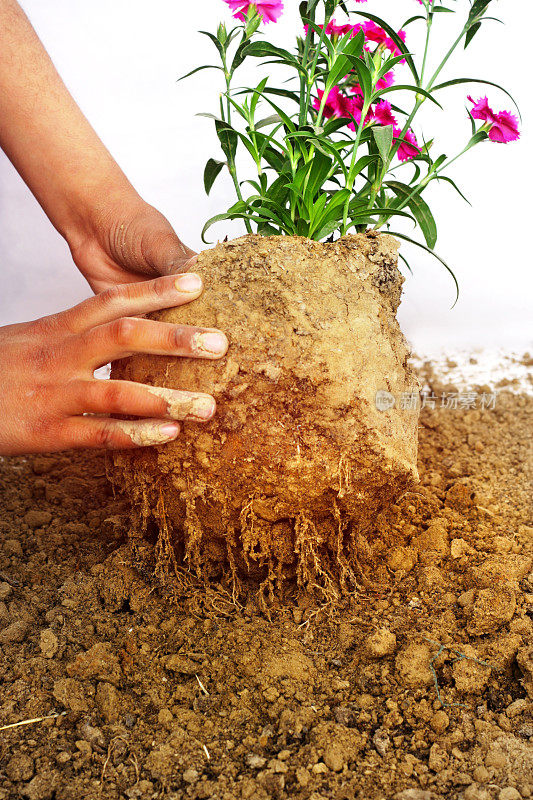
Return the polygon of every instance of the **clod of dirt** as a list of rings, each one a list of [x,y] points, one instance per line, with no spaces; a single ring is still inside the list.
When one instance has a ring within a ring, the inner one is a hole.
[[[219,411],[207,428],[186,422],[184,435],[168,446],[147,451],[124,452],[116,455],[113,477],[132,497],[138,530],[155,523],[160,533],[155,555],[163,573],[183,563],[205,578],[228,566],[237,584],[239,574],[263,578],[270,588],[283,577],[296,576],[300,584],[319,583],[331,594],[356,584],[353,562],[357,532],[368,528],[376,514],[412,486],[417,477],[416,462],[418,410],[403,403],[380,406],[376,398],[417,396],[418,382],[407,362],[408,350],[395,317],[400,298],[402,278],[397,268],[397,242],[388,235],[373,236],[358,234],[326,245],[295,237],[244,237],[200,254],[197,267],[205,277],[205,294],[193,304],[153,315],[167,322],[222,328],[232,344],[227,358],[218,361],[137,356],[114,365],[113,376],[160,387],[202,391],[216,396]]]
[[[407,364],[408,349],[395,318],[402,282],[397,266],[397,243],[391,236],[356,235],[326,245],[300,238],[247,236],[200,254],[197,267],[205,276],[206,290],[193,306],[157,313],[156,320],[222,328],[232,343],[227,358],[217,362],[137,356],[114,365],[113,376],[160,387],[201,391],[215,395],[219,412],[207,428],[186,422],[184,435],[165,448],[117,454],[113,477],[133,498],[138,531],[155,522],[160,534],[155,553],[163,573],[184,562],[199,575],[210,576],[226,565],[234,575],[262,576],[270,587],[284,576],[296,576],[301,585],[311,580],[331,589],[355,585],[353,559],[355,536],[416,480],[417,411],[406,406],[378,408],[375,401],[381,391],[400,398],[418,392],[417,379]]]

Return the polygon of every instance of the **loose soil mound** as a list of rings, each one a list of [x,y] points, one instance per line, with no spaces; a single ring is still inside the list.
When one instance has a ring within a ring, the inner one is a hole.
[[[226,331],[230,341],[228,357],[218,362],[137,355],[113,367],[113,376],[166,388],[193,389],[215,395],[219,412],[207,428],[187,422],[183,436],[168,446],[118,454],[112,476],[131,496],[140,531],[150,521],[159,530],[158,565],[163,573],[174,561],[192,568],[202,579],[230,569],[236,589],[242,576],[262,577],[269,592],[279,591],[282,578],[296,576],[300,584],[320,583],[331,596],[338,584],[353,589],[356,584],[353,569],[356,533],[369,527],[377,514],[416,482],[417,412],[398,405],[384,413],[376,408],[376,393],[381,390],[400,395],[418,392],[417,379],[407,361],[408,349],[395,317],[403,280],[397,268],[397,242],[391,236],[358,234],[325,245],[298,237],[247,236],[199,254],[198,271],[205,275],[206,290],[195,304],[159,313],[155,318],[174,323],[197,324]]]
[[[54,718],[0,730],[0,800],[114,800],[160,798],[171,800],[390,800],[518,800],[532,797],[533,681],[532,623],[528,615],[533,594],[530,483],[531,398],[501,394],[493,411],[423,410],[419,462],[422,483],[378,521],[358,564],[360,591],[338,603],[320,607],[315,596],[290,585],[270,608],[270,620],[254,606],[256,593],[237,606],[222,586],[205,590],[184,575],[182,599],[174,605],[130,566],[127,544],[128,504],[113,496],[104,476],[104,457],[87,454],[0,460],[1,517],[0,522],[0,679],[2,683],[0,727],[59,713]]]

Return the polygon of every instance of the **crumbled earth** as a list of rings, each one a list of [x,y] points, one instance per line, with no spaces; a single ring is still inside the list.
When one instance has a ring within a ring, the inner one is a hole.
[[[516,800],[533,797],[533,641],[531,620],[533,533],[530,502],[532,398],[501,393],[493,410],[423,409],[420,430],[420,485],[400,499],[358,542],[359,591],[328,604],[291,586],[263,613],[252,590],[239,602],[221,585],[200,586],[184,569],[180,590],[174,592],[133,569],[127,543],[128,507],[126,498],[114,497],[105,477],[104,455],[72,454],[0,460],[0,800],[98,800],[149,798],[224,800],[326,800]]]

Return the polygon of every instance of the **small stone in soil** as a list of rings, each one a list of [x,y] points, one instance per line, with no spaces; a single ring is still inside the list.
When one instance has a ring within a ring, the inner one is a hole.
[[[36,509],[32,509],[26,513],[24,520],[29,527],[33,529],[39,528],[49,524],[52,519],[52,513],[48,511],[41,511]]]

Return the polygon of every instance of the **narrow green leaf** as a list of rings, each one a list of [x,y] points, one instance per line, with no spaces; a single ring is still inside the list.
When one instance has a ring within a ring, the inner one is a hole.
[[[458,187],[456,183],[449,176],[440,175],[435,179],[438,181],[444,181],[448,183],[453,186],[453,187],[462,198],[466,202],[470,205],[472,205],[468,199],[461,191]]]
[[[412,57],[407,49],[405,44],[398,35],[398,33],[383,19],[373,14],[367,12],[354,10],[350,12],[371,20],[382,27],[389,35],[405,58],[407,64],[412,74],[416,84],[418,87],[420,84],[420,80],[417,69]]]
[[[466,49],[481,27],[481,22],[477,22],[470,27],[467,32],[465,39],[465,49]]]
[[[222,67],[214,65],[204,65],[194,69],[186,74],[177,79],[177,83],[203,70],[209,69],[213,69],[223,71]]]
[[[225,53],[225,48],[224,46],[215,35],[210,32],[201,30],[199,33],[209,38],[213,43],[219,52],[222,57]]]
[[[258,130],[263,127],[282,122],[282,120],[279,114],[273,114],[257,122],[254,129]]]
[[[451,308],[455,306],[459,298],[459,285],[456,277],[453,271],[443,258],[437,254],[434,250],[429,249],[428,247],[406,235],[395,231],[387,231],[392,235],[409,242],[410,243],[419,247],[432,255],[441,262],[451,276],[454,282],[456,291],[456,298]]]
[[[415,94],[419,94],[430,100],[440,108],[443,109],[439,102],[431,95],[431,93],[417,86],[404,84],[397,84],[383,89],[377,92],[373,96],[374,99],[388,93],[403,90],[414,92]]]
[[[439,84],[433,87],[431,91],[436,91],[445,88],[456,85],[468,83],[475,83],[489,85],[499,89],[509,97],[515,106],[521,119],[520,110],[517,103],[512,95],[503,87],[497,83],[483,79],[475,78],[457,78]]]
[[[421,229],[428,246],[433,249],[437,241],[437,227],[433,216],[429,207],[419,194],[415,194],[411,197],[412,188],[405,184],[397,181],[389,181],[385,184],[404,202],[409,198],[407,205],[411,210],[417,221]]]

